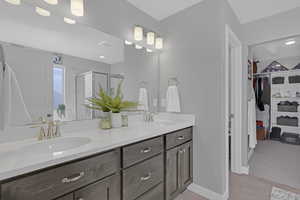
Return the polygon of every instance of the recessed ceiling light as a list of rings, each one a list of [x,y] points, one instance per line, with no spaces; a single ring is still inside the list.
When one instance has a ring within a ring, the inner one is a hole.
[[[57,5],[58,4],[58,0],[43,0],[47,3],[53,5]]]
[[[101,54],[100,59],[104,59],[106,57],[102,55]]]
[[[296,41],[294,40],[290,40],[285,43],[287,45],[292,45],[296,43]]]
[[[125,40],[125,44],[128,45],[132,45],[133,43],[127,40]]]
[[[51,14],[49,11],[39,7],[36,7],[35,10],[39,15],[44,16],[50,16]]]
[[[70,24],[76,24],[76,21],[72,19],[64,17],[64,22]]]
[[[14,5],[20,5],[21,4],[21,0],[4,0],[7,2]]]
[[[152,49],[148,49],[147,47],[146,51],[150,53],[154,52],[153,51]]]
[[[136,49],[142,49],[143,47],[137,44],[135,46]]]

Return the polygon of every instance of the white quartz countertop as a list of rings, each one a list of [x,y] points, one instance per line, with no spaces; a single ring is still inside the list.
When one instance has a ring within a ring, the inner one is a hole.
[[[195,125],[195,119],[194,115],[159,113],[161,114],[156,115],[153,122],[144,122],[141,116],[129,116],[129,127],[118,128],[109,130],[102,130],[98,128],[98,120],[78,122],[73,122],[62,128],[62,137],[54,139],[39,141],[35,138],[0,144],[0,181],[1,181],[38,170],[59,164],[110,150],[133,143],[158,136]],[[75,148],[54,153],[46,154],[39,152],[41,147],[52,141],[62,139],[66,141],[73,138],[84,138],[88,140],[88,143]]]

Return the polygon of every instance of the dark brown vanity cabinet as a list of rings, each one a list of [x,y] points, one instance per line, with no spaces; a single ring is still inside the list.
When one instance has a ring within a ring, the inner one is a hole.
[[[120,179],[120,175],[114,175],[97,182],[75,192],[74,194],[75,200],[121,200],[120,193],[121,188],[120,184],[121,180]]]
[[[192,128],[187,128],[175,132],[131,144],[103,153],[45,169],[5,181],[0,184],[0,200],[169,200],[173,199],[187,187],[192,182]]]
[[[170,149],[166,150],[166,200],[171,200],[173,199],[186,189],[188,185],[192,182],[192,160],[193,156],[192,149],[192,133],[191,129],[184,129],[181,134],[174,135],[170,135],[171,140],[170,144],[177,144],[175,145],[170,145]],[[189,138],[189,141],[184,139]],[[167,142],[168,145],[168,140]],[[167,138],[168,139],[168,135]]]

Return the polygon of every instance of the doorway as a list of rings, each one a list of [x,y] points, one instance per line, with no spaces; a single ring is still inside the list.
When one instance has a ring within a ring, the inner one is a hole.
[[[226,178],[226,194],[228,197],[229,189],[229,173],[232,172],[240,174],[243,173],[241,153],[242,135],[242,87],[243,83],[242,64],[242,43],[228,25],[226,25],[225,30],[225,117],[225,154],[225,164],[226,170],[225,174]]]

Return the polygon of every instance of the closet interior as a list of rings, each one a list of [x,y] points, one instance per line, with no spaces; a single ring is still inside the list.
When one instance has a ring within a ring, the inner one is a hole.
[[[296,156],[300,151],[300,111],[299,107],[300,103],[300,36],[295,37],[268,42],[249,47],[248,68],[248,155],[250,170],[250,174],[275,181],[280,182],[280,179],[286,180],[286,185],[300,186],[296,184],[299,180],[293,180],[298,171],[294,170],[290,166],[300,159]],[[284,167],[286,172],[282,173]]]

